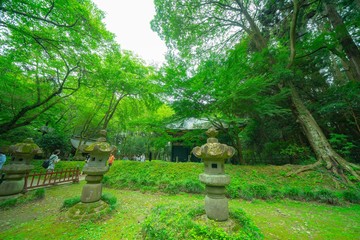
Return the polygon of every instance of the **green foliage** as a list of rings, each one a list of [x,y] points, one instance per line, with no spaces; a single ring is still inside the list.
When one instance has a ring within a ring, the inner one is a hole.
[[[252,193],[253,197],[261,199],[265,199],[269,198],[269,191],[267,187],[268,186],[262,185],[252,185],[248,186],[248,191]]]
[[[90,1],[59,0],[55,5],[45,1],[34,1],[20,2],[11,0],[1,4],[3,17],[1,32],[3,50],[0,59],[1,82],[5,85],[0,89],[3,98],[0,116],[0,132],[4,133],[16,128],[34,123],[37,127],[43,122],[51,122],[54,116],[60,120],[63,116],[63,111],[55,112],[54,109],[79,90],[80,86],[87,81],[84,72],[91,72],[98,59],[95,52],[100,53],[102,47],[113,40],[113,35],[106,30],[102,22],[103,13]]]
[[[117,203],[117,198],[110,193],[106,193],[101,196],[101,200],[105,202],[109,206],[105,207],[99,205],[99,202],[89,203],[81,203],[81,199],[79,196],[68,199],[65,199],[60,209],[63,211],[68,211],[69,217],[76,220],[82,219],[80,220],[84,221],[89,222],[97,221],[101,219],[105,216],[112,213],[116,209]],[[80,212],[83,213],[79,216],[76,215],[76,212]],[[98,212],[94,213],[94,209],[101,210]]]
[[[331,133],[330,136],[329,142],[330,142],[334,149],[336,149],[338,153],[345,156],[349,156],[349,153],[350,155],[352,149],[355,148],[355,145],[351,142],[348,141],[348,137],[345,135],[341,134]]]
[[[343,192],[343,196],[344,200],[352,203],[355,203],[359,204],[360,202],[360,191],[359,191],[355,189],[348,189],[350,190],[346,190]]]
[[[33,194],[33,199],[41,199],[45,198],[45,189],[43,188],[39,188],[41,189],[36,189]]]
[[[117,205],[117,198],[113,195],[109,193],[106,193],[101,196],[101,200],[102,200],[107,203],[110,207],[110,212],[114,210],[115,210],[115,209]]]
[[[69,140],[69,136],[62,133],[52,132],[42,136],[37,139],[36,138],[36,142],[39,146],[44,152],[46,157],[50,156],[50,155],[54,150],[59,149],[61,150],[61,155],[64,155],[65,153],[69,153],[72,147]]]
[[[61,209],[65,210],[63,209],[68,209],[72,207],[81,201],[81,199],[78,195],[77,197],[74,197],[69,199],[65,199],[61,208]]]
[[[293,159],[292,162],[294,164],[298,164],[311,158],[311,154],[310,156],[311,150],[310,151],[309,147],[299,146],[296,144],[291,144],[286,147],[286,148],[281,150],[280,153],[280,154],[291,157]]]
[[[32,190],[25,194],[20,196],[21,197],[16,197],[0,201],[0,209],[8,209],[17,206],[30,203],[45,198],[45,189],[43,188],[39,188],[41,189]]]
[[[24,126],[26,127],[23,127],[15,129],[14,130],[1,135],[0,146],[9,146],[18,143],[22,142],[27,138],[31,138],[35,139],[37,138],[39,134],[28,126]]]
[[[345,188],[339,192],[334,184],[331,175],[319,172],[309,172],[301,177],[289,178],[285,176],[291,168],[269,166],[255,167],[250,167],[230,165],[225,164],[225,172],[231,176],[231,182],[226,188],[226,195],[231,199],[241,198],[247,200],[262,199],[266,200],[286,198],[299,201],[312,201],[330,204],[341,204],[345,201],[357,201],[357,193],[360,192],[357,188],[350,191]],[[173,195],[181,192],[205,194],[205,186],[198,179],[198,175],[203,172],[203,163],[176,163],[157,161],[148,162],[116,161],[108,173],[104,176],[103,181],[104,185],[113,188],[126,188],[134,190],[149,191],[153,192],[158,191]]]
[[[65,159],[61,159],[61,161],[57,163],[56,162],[55,171],[62,169],[71,168],[79,168],[80,172],[81,170],[85,164],[85,162],[83,161],[68,161]],[[40,160],[35,160],[31,161],[31,163],[34,167],[34,169],[32,169],[32,172],[42,172],[47,171],[41,165],[44,159],[38,159]]]
[[[15,198],[10,198],[12,199],[8,199],[0,202],[0,209],[6,209],[16,206],[16,205],[18,202],[19,201]]]
[[[230,211],[230,217],[235,223],[226,230],[222,227],[222,223],[209,220],[204,217],[205,212],[202,207],[184,205],[172,206],[161,205],[153,208],[149,216],[145,220],[142,228],[143,236],[147,239],[227,239],[263,239],[263,236],[259,230],[245,213],[245,212],[238,208],[235,212]]]
[[[328,189],[321,189],[316,192],[315,193],[315,200],[316,198],[319,202],[331,204],[335,205],[339,203],[339,197],[333,192]]]

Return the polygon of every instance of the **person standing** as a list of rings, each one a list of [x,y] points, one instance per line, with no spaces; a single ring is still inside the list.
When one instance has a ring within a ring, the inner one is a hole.
[[[145,154],[142,154],[140,157],[140,161],[143,162],[145,162]]]
[[[2,152],[0,152],[0,170],[1,170],[3,166],[6,161],[6,155]]]
[[[50,162],[48,168],[47,167],[47,172],[53,172],[55,167],[55,164],[59,162],[60,160],[59,158],[60,150],[58,149],[54,151],[49,158]]]
[[[109,167],[111,167],[115,159],[114,155],[112,154],[114,153],[110,153],[109,160],[108,158],[108,163]]]

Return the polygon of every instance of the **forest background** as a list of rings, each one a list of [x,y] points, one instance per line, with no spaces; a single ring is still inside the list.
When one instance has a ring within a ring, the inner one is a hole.
[[[269,1],[246,0],[224,1],[193,0],[181,1],[155,0],[156,14],[150,26],[166,42],[168,49],[164,66],[150,66],[130,51],[123,49],[115,42],[113,34],[106,29],[103,21],[104,13],[88,0],[62,0],[14,1],[0,2],[0,79],[1,83],[0,116],[0,146],[7,146],[31,137],[48,153],[60,147],[64,158],[77,153],[68,140],[73,136],[79,136],[82,142],[96,138],[100,129],[107,129],[108,141],[118,147],[119,158],[129,155],[151,152],[154,158],[165,158],[169,153],[169,141],[181,141],[190,147],[202,145],[206,137],[202,130],[190,132],[180,137],[170,135],[166,125],[189,118],[207,119],[221,131],[221,141],[235,147],[238,152],[232,162],[239,164],[299,164],[304,165],[288,175],[322,167],[328,169],[336,179],[349,183],[359,182],[360,142],[360,101],[359,0],[317,0]]]

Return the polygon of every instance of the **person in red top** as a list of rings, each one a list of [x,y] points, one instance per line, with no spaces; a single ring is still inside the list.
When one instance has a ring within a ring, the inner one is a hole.
[[[109,167],[111,167],[115,159],[114,155],[113,154],[112,152],[109,157],[108,162]]]

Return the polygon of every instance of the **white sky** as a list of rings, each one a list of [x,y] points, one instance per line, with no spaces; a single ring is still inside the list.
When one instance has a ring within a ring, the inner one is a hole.
[[[153,63],[160,64],[164,63],[165,59],[164,55],[166,51],[166,47],[165,44],[156,33],[151,30],[150,22],[155,14],[155,8],[152,0],[92,0],[98,7],[100,9],[106,13],[104,21],[108,30],[116,35],[116,40],[120,45],[122,49],[130,50],[146,61],[148,64]]]

